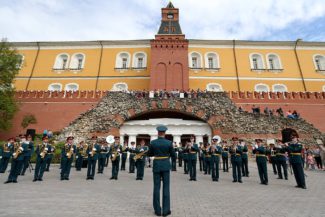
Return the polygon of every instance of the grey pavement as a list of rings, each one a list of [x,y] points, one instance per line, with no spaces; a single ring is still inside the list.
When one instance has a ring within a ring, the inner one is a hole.
[[[118,180],[109,180],[111,172],[111,162],[108,168],[105,168],[104,174],[95,174],[95,180],[86,180],[86,168],[79,173],[73,168],[70,177],[70,181],[60,181],[59,169],[57,165],[51,166],[51,171],[44,174],[44,182],[32,182],[33,175],[28,172],[25,176],[18,178],[18,184],[2,184],[7,178],[8,173],[0,175],[0,217],[41,216],[39,217],[70,216],[80,217],[115,216],[154,216],[152,205],[152,193],[153,187],[152,172],[150,168],[146,168],[144,181],[135,181],[135,174],[130,174],[126,171],[120,171]],[[249,162],[250,177],[243,179],[244,184],[232,183],[231,170],[228,174],[220,171],[220,182],[212,182],[211,177],[198,172],[198,182],[188,181],[188,175],[183,175],[183,168],[177,167],[178,171],[171,174],[171,204],[172,216],[205,216],[236,216],[240,217],[249,216],[274,217],[290,216],[294,217],[301,216],[325,216],[324,198],[325,192],[324,184],[325,172],[307,171],[307,190],[294,188],[296,184],[293,176],[289,175],[288,181],[278,179],[271,171],[270,165],[268,165],[269,175],[269,186],[260,185],[255,162]]]

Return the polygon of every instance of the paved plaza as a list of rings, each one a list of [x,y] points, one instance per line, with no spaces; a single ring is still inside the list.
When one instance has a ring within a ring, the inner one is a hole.
[[[59,181],[59,169],[57,165],[52,165],[50,173],[45,173],[43,182],[32,182],[33,177],[30,173],[18,179],[19,184],[2,184],[7,178],[8,173],[0,175],[0,217],[18,217],[22,216],[29,217],[35,216],[46,217],[58,217],[72,216],[76,217],[129,216],[153,216],[152,199],[153,180],[151,168],[146,168],[144,181],[135,181],[135,174],[130,174],[126,171],[120,171],[118,180],[109,180],[111,165],[105,169],[104,174],[96,174],[95,180],[86,180],[86,168],[77,173],[73,168],[69,181]],[[231,170],[228,174],[220,171],[220,182],[212,182],[211,177],[198,172],[198,182],[188,182],[188,175],[183,175],[183,168],[177,168],[179,171],[171,173],[171,202],[172,216],[236,216],[240,217],[249,216],[272,216],[276,217],[287,216],[325,216],[324,202],[325,196],[324,180],[325,172],[307,171],[307,190],[298,189],[294,187],[296,185],[293,175],[289,175],[289,181],[280,180],[272,173],[268,164],[269,174],[269,186],[259,185],[256,166],[254,162],[250,162],[250,177],[243,179],[244,184],[232,183]]]

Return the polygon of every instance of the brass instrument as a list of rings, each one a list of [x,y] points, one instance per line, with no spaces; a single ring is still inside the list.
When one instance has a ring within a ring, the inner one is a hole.
[[[6,152],[10,152],[10,150],[11,142],[9,147],[8,144],[10,143],[5,143],[3,146],[3,151]]]
[[[72,144],[69,150],[69,144],[67,144],[65,145],[66,155],[69,160],[72,156],[73,154],[74,151],[73,146]]]
[[[88,144],[84,143],[86,144],[80,146],[79,148],[81,148],[78,150],[81,150],[81,156],[85,158],[85,157],[89,156],[87,154]]]
[[[147,150],[145,151],[144,151],[135,155],[133,159],[136,161],[136,160],[141,159],[142,159],[144,155],[149,151]]]
[[[15,151],[13,155],[13,159],[17,159],[19,155],[23,152],[23,148],[22,148],[20,143],[15,143],[14,145],[14,149]]]
[[[96,151],[95,144],[91,144],[89,148],[91,149],[91,151],[90,156],[93,157],[94,157],[94,154],[95,156],[97,149]]]
[[[112,150],[113,148],[111,159],[113,161],[115,161],[119,155],[119,151],[117,148],[116,151],[114,145],[112,145]]]
[[[40,155],[43,160],[44,158],[48,152],[48,147],[47,149],[46,144],[42,144]]]

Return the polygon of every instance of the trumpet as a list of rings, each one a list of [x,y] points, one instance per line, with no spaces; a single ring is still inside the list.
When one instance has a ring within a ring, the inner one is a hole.
[[[42,160],[43,159],[44,159],[46,155],[48,152],[48,148],[46,147],[47,145],[46,144],[42,144],[41,150],[42,150],[40,154]]]
[[[134,158],[133,158],[135,161],[139,159],[142,159],[144,155],[149,151],[147,150],[145,151],[144,151],[134,156]]]
[[[13,159],[17,159],[19,155],[23,152],[24,149],[22,148],[20,143],[15,143],[14,147],[15,151],[13,155]]]
[[[69,160],[72,156],[74,151],[74,150],[72,145],[70,145],[72,147],[69,147],[69,144],[66,144],[66,145],[65,149],[67,154],[66,155]]]
[[[95,154],[97,150],[95,147],[95,144],[92,144],[90,147],[91,151],[90,156],[93,157],[94,157]]]

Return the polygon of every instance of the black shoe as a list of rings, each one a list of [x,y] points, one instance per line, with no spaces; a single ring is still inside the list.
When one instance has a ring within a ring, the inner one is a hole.
[[[192,181],[198,181],[196,179],[192,179]]]
[[[115,176],[115,180],[118,180],[117,176],[116,178]]]
[[[240,183],[243,183],[242,180],[237,181]]]
[[[303,189],[307,189],[307,187],[305,186],[300,187]]]
[[[167,216],[171,214],[171,211],[168,212],[164,214],[161,215],[163,216]]]
[[[14,183],[18,183],[18,181],[16,180],[11,181]]]
[[[66,176],[65,180],[69,180],[68,176],[67,178]]]
[[[43,181],[43,179],[41,178],[39,178],[38,181]]]
[[[189,179],[189,181],[192,181],[192,179]]]
[[[287,176],[286,178],[285,176],[285,180],[288,180]]]
[[[268,185],[268,182],[265,182],[262,184],[267,185]]]
[[[110,180],[116,179],[115,178],[115,177],[111,177]]]
[[[61,177],[60,180],[63,181],[64,179],[65,178]]]
[[[161,213],[157,213],[155,212],[156,217],[157,216],[161,216]]]
[[[22,173],[21,176],[24,176],[26,174]]]
[[[35,182],[39,179],[34,178],[33,181],[34,182]]]
[[[237,180],[233,180],[233,183],[237,182]]]
[[[277,179],[284,179],[282,177],[278,177]]]
[[[91,177],[87,177],[86,180],[89,180],[90,178]]]
[[[299,185],[294,186],[297,188],[301,188],[301,186]]]
[[[90,177],[91,180],[94,180],[94,177]]]
[[[12,183],[14,181],[10,180],[6,180],[8,181],[4,182],[4,184]]]
[[[247,177],[249,177],[248,173],[246,176]]]

